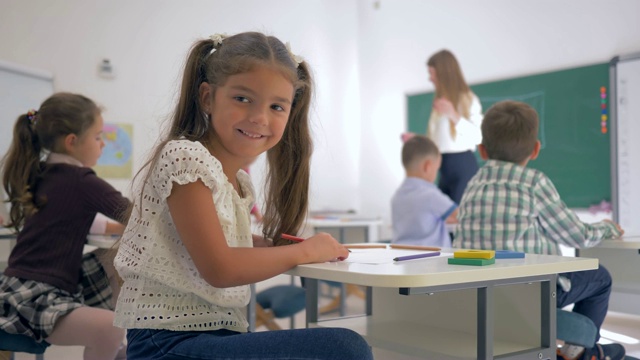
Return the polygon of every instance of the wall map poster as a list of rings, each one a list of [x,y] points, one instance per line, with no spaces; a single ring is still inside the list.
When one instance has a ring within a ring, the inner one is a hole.
[[[103,136],[105,144],[102,154],[94,168],[99,177],[108,178],[128,179],[132,178],[132,156],[133,150],[132,148],[133,128],[132,124],[114,123],[105,123],[103,131]]]

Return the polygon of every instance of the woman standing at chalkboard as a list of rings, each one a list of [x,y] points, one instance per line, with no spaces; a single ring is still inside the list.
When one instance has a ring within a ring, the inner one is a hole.
[[[471,91],[464,78],[458,62],[452,53],[447,50],[441,50],[430,57],[427,62],[429,80],[434,84],[435,92],[432,109],[427,128],[427,136],[436,143],[442,155],[442,161],[438,187],[455,202],[459,204],[467,183],[478,170],[478,165],[474,154],[477,144],[481,143],[482,138],[480,127],[482,119],[482,112],[481,105],[476,95]]]

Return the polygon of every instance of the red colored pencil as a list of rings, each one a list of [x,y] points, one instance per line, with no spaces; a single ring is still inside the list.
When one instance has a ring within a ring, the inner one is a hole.
[[[291,235],[285,234],[281,234],[281,237],[284,239],[296,242],[302,242],[306,239],[298,237]]]

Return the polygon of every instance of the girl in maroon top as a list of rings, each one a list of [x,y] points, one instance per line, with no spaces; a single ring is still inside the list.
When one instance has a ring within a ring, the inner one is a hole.
[[[83,248],[92,223],[98,212],[122,223],[130,203],[114,188],[95,174],[90,168],[96,164],[104,146],[102,135],[103,121],[99,107],[91,100],[81,95],[66,93],[57,93],[46,99],[39,109],[20,116],[15,124],[12,145],[2,161],[2,182],[11,206],[9,219],[5,219],[6,226],[15,228],[18,232],[16,244],[10,255],[7,268],[0,277],[0,330],[10,333],[27,335],[39,342],[60,345],[79,345],[85,347],[84,359],[113,359],[124,351],[121,346],[125,335],[124,330],[113,326],[114,313],[111,309],[111,291],[107,277],[100,263],[93,254],[83,255]]]

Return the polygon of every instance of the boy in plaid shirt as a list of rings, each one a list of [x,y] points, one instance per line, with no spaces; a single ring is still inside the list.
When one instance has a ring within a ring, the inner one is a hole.
[[[551,180],[538,170],[526,168],[526,164],[538,156],[541,143],[537,140],[538,130],[538,116],[535,110],[527,104],[513,101],[504,101],[496,104],[487,111],[481,127],[483,140],[479,147],[480,156],[487,161],[469,183],[463,195],[459,209],[459,224],[454,241],[454,247],[472,249],[514,250],[528,253],[560,255],[560,244],[575,248],[593,247],[603,240],[619,238],[623,233],[620,226],[608,220],[593,224],[583,223],[561,199]],[[589,317],[599,330],[606,316],[611,288],[611,277],[606,269],[601,266],[596,270],[559,274],[557,304],[559,308],[575,303],[573,311]],[[624,349],[618,344],[604,345],[596,344],[595,348],[584,351],[580,346],[565,350],[567,360],[590,354],[607,355],[612,359],[624,357]]]

